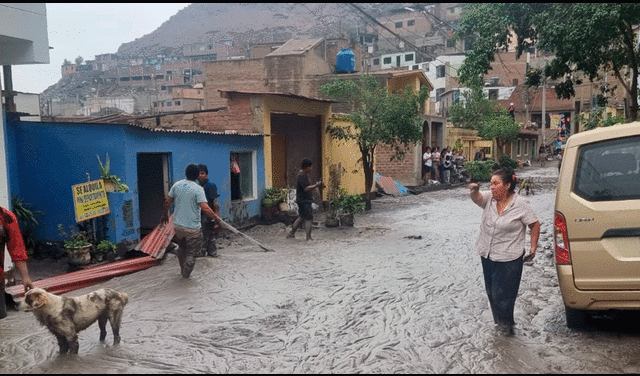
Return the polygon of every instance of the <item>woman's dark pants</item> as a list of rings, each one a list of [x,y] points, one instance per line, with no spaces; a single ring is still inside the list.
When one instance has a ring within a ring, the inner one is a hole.
[[[510,326],[514,325],[514,313],[515,301],[517,296],[523,268],[523,255],[513,261],[503,262],[492,261],[487,258],[481,257],[486,289],[495,323]]]

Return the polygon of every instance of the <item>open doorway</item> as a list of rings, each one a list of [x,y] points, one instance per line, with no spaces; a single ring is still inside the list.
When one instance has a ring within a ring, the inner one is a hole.
[[[271,131],[272,169],[273,173],[272,186],[278,188],[295,187],[301,161],[305,158],[312,160],[313,166],[310,178],[312,182],[321,180],[322,174],[322,167],[321,130],[322,120],[321,116],[302,116],[294,114],[271,113]]]
[[[164,201],[168,194],[170,188],[169,157],[169,153],[138,153],[137,158],[138,192],[139,215],[140,221],[140,234],[141,238],[148,234],[160,223]]]

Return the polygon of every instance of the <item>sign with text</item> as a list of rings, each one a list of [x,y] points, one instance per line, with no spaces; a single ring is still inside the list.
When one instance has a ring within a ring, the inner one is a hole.
[[[95,181],[74,185],[72,187],[76,219],[77,222],[81,222],[90,219],[109,214],[110,210],[104,185],[104,181],[101,179]]]

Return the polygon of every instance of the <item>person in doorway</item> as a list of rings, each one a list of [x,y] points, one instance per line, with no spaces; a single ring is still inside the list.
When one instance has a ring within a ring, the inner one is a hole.
[[[431,174],[431,170],[432,166],[433,163],[431,158],[432,158],[431,148],[427,147],[425,152],[423,155],[423,164],[424,168],[423,181],[423,185],[427,185]]]
[[[483,159],[483,155],[482,150],[479,149],[475,152],[474,157],[474,161],[482,161]]]
[[[511,102],[508,111],[510,116],[515,120],[515,106],[513,102]]]
[[[239,166],[238,159],[238,154],[235,153],[231,154],[230,173],[231,197],[232,200],[242,200],[242,194],[240,184],[240,178],[241,170]]]
[[[189,164],[185,170],[186,179],[181,180],[175,183],[171,188],[164,204],[162,222],[167,224],[169,216],[169,211],[172,203],[174,203],[173,220],[176,242],[179,246],[178,253],[178,258],[181,269],[181,276],[188,279],[195,265],[195,257],[201,249],[202,245],[203,237],[201,229],[201,212],[203,212],[210,218],[214,220],[218,217],[207,203],[206,195],[204,190],[196,181],[199,175],[199,169],[197,164]]]
[[[217,257],[217,249],[215,241],[215,226],[220,224],[218,223],[219,219],[212,220],[203,212],[201,215],[201,222],[203,238],[203,246],[199,255],[204,256]],[[203,187],[208,204],[219,218],[220,211],[217,188],[217,186],[208,179],[208,169],[206,165],[200,164],[198,166],[199,170],[198,183]]]
[[[478,183],[471,183],[469,187],[471,200],[483,209],[479,235],[475,244],[476,251],[481,257],[485,286],[494,320],[500,332],[505,335],[513,335],[515,301],[517,296],[524,262],[532,260],[536,252],[540,231],[540,223],[532,206],[524,197],[514,193],[517,182],[514,171],[506,169],[499,169],[494,172],[491,178],[491,190],[480,192]],[[526,227],[530,227],[530,235],[531,241],[528,254],[525,250]]]
[[[306,240],[313,240],[311,237],[312,222],[313,218],[312,205],[313,200],[312,191],[323,186],[321,181],[319,181],[314,184],[310,184],[309,175],[312,169],[312,162],[308,159],[303,159],[301,163],[301,169],[298,174],[296,188],[296,201],[299,211],[299,215],[294,222],[291,231],[287,234],[287,238],[295,238],[295,232],[304,224],[306,235]]]
[[[29,275],[26,261],[28,257],[24,242],[18,223],[17,218],[14,213],[3,207],[0,207],[0,293],[0,319],[6,317],[5,287],[4,264],[4,254],[5,244],[12,261],[15,265],[16,270],[20,272],[25,292],[35,287]]]

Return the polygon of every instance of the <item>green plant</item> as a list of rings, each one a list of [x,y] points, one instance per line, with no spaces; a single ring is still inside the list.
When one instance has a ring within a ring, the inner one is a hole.
[[[65,238],[67,239],[63,239],[64,249],[69,253],[78,248],[82,248],[83,247],[91,244],[91,243],[85,231],[77,231],[72,229],[67,233],[64,228],[63,224],[58,224],[58,231],[61,237]]]
[[[11,195],[11,210],[16,215],[26,248],[30,253],[34,250],[36,243],[34,235],[35,228],[39,225],[39,223],[36,217],[45,213],[42,211],[36,210],[31,208],[31,204],[25,202],[16,195]]]
[[[287,200],[288,192],[288,190],[284,188],[267,188],[266,190],[265,188],[264,198],[267,199],[271,200],[277,204],[281,202],[283,202]]]
[[[500,157],[500,159],[499,164],[501,168],[505,168],[515,170],[518,166],[518,162],[514,160],[510,157],[505,154]]]
[[[105,164],[103,165],[100,159],[99,155],[96,155],[100,166],[100,174],[102,179],[106,180],[110,180],[114,182],[115,186],[115,192],[129,192],[129,187],[118,177],[110,173],[110,158],[107,152],[105,160]]]
[[[365,209],[365,204],[362,195],[358,194],[346,194],[346,192],[343,188],[341,192],[342,193],[339,197],[339,203],[341,212],[345,214],[351,214],[364,211]]]
[[[493,170],[496,164],[494,160],[488,160],[486,161],[472,161],[466,162],[464,167],[466,171],[469,175],[472,181],[490,181]]]
[[[96,249],[98,253],[107,253],[112,252],[116,250],[116,244],[110,241],[106,240],[102,240],[97,246]]]
[[[340,200],[340,196],[346,194],[346,190],[340,188],[340,184],[342,173],[342,168],[340,163],[336,164],[329,165],[329,184],[327,194],[327,200],[329,207],[327,214],[327,218],[335,219],[338,215],[338,213],[341,208]]]

